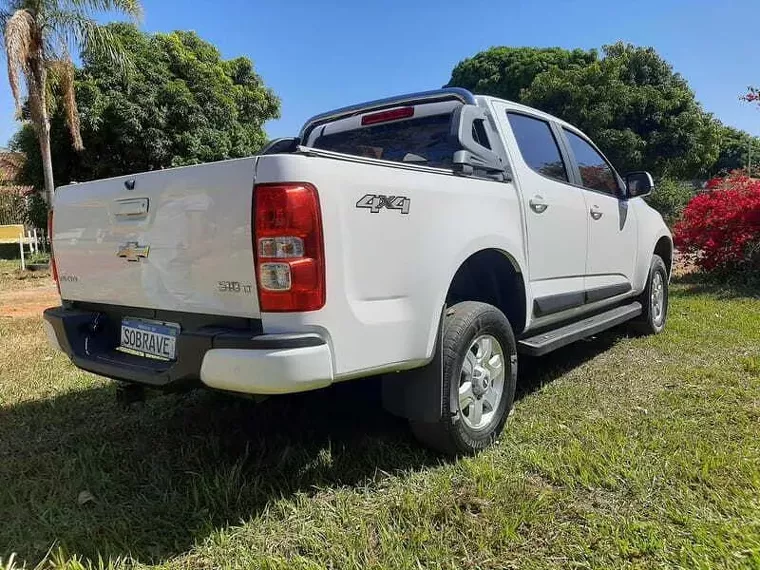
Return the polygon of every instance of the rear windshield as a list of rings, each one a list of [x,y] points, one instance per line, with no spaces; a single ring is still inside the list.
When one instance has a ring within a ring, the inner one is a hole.
[[[459,149],[456,143],[449,141],[449,133],[451,113],[416,118],[319,136],[313,144],[314,148],[360,156],[399,162],[445,168],[451,167],[453,155]]]

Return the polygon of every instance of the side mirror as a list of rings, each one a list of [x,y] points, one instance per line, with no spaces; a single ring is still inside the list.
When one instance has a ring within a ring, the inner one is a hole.
[[[476,169],[502,180],[508,177],[508,170],[504,159],[491,149],[491,145],[496,143],[498,135],[493,131],[483,108],[475,105],[464,104],[456,109],[452,114],[449,138],[461,149],[453,154],[453,165],[456,173],[464,175],[472,175]]]
[[[625,178],[626,182],[627,194],[629,198],[645,196],[651,193],[654,189],[654,182],[651,174],[645,171],[629,172]]]

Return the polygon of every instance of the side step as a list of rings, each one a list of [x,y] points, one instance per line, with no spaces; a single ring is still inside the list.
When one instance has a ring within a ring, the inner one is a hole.
[[[518,352],[534,356],[539,356],[571,343],[627,321],[641,314],[643,309],[638,301],[633,303],[615,308],[600,314],[530,337],[518,341]]]

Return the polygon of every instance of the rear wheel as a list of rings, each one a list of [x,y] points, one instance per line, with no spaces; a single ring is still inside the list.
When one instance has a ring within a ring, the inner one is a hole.
[[[517,359],[516,344],[510,324],[502,312],[495,307],[484,303],[467,301],[455,305],[447,310],[443,334],[443,417],[437,422],[411,422],[412,432],[425,444],[439,451],[453,455],[474,453],[490,445],[502,431],[513,403],[516,383]]]
[[[668,312],[669,288],[668,272],[664,262],[659,255],[654,255],[652,259],[646,287],[639,299],[643,308],[642,314],[634,323],[636,329],[639,333],[647,335],[660,333],[665,327]]]

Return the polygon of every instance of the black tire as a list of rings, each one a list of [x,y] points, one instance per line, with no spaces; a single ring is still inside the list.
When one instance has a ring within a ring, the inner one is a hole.
[[[494,306],[479,302],[465,301],[448,308],[445,318],[442,343],[443,371],[443,410],[447,411],[439,421],[430,423],[414,421],[409,422],[414,435],[427,446],[449,455],[463,455],[476,453],[493,443],[503,429],[513,404],[516,384],[517,366],[517,355],[515,338],[509,322],[502,312]],[[460,409],[459,391],[464,372],[465,357],[468,357],[468,368],[485,341],[494,347],[491,358],[498,353],[492,339],[497,341],[502,352],[503,380],[498,404],[491,406],[488,401],[490,394],[476,392],[474,388],[487,391],[491,373],[501,377],[489,367],[481,368],[477,375],[486,370],[487,380],[477,380],[474,371],[469,384],[473,395],[464,411]],[[484,423],[486,415],[491,417],[484,426],[472,428],[475,416],[471,407],[479,402],[485,416],[477,415]],[[476,338],[480,340],[480,345],[476,346],[472,354],[468,354]]]
[[[668,272],[664,262],[660,256],[655,254],[652,259],[645,289],[638,300],[642,304],[643,310],[642,315],[632,322],[634,328],[639,334],[646,335],[660,334],[665,327],[668,312],[669,296],[669,281]],[[661,307],[657,310],[653,289],[657,287],[658,277],[662,286]]]

